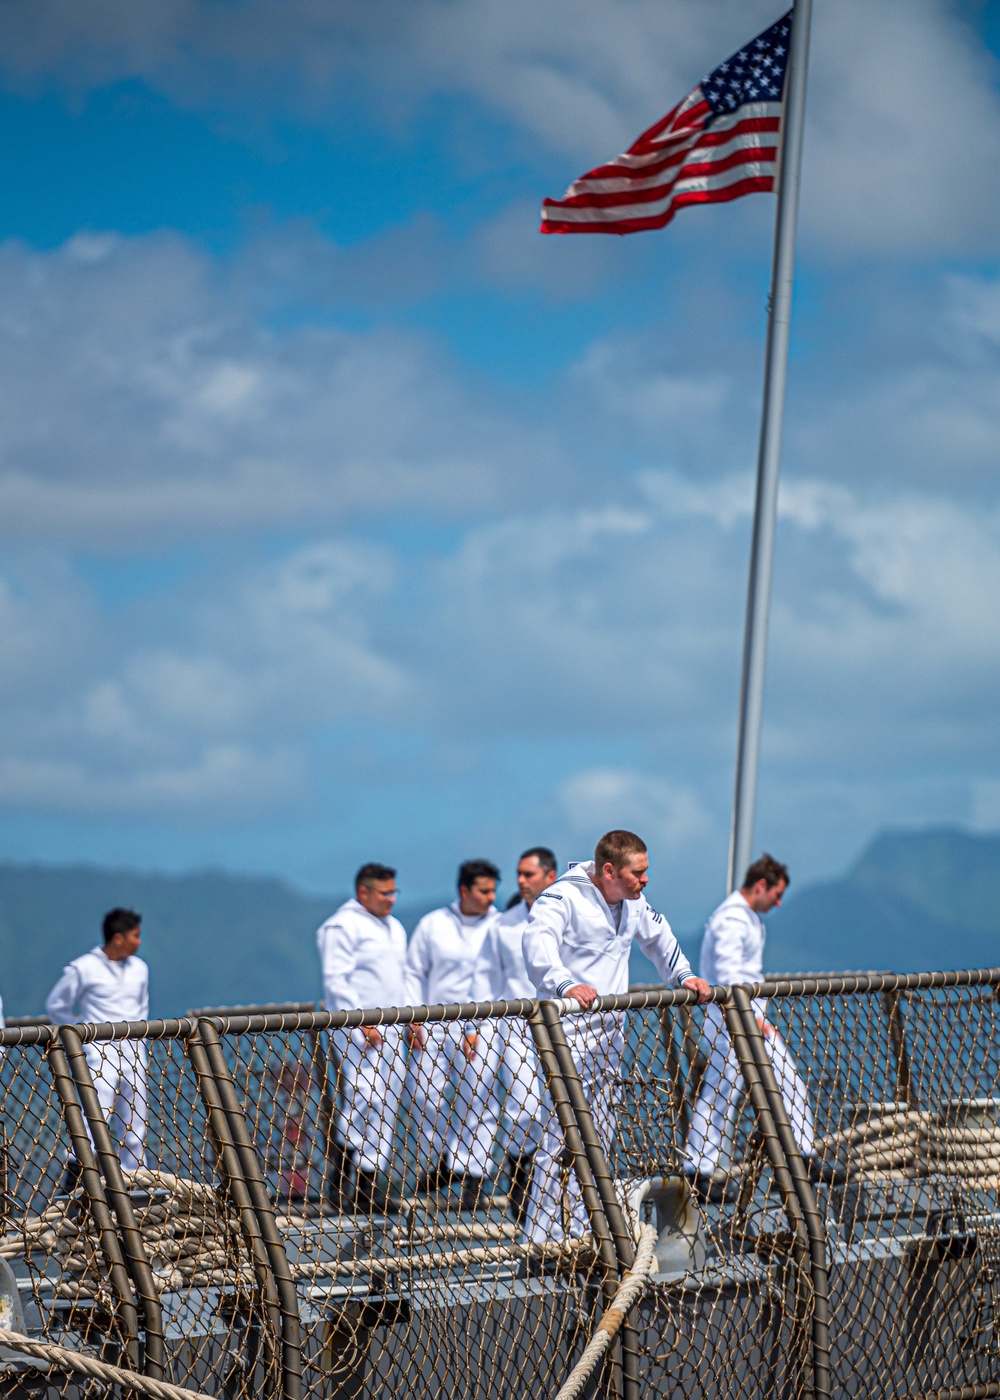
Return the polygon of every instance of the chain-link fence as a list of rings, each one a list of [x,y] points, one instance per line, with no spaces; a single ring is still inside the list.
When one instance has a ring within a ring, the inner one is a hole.
[[[218,1020],[219,1040],[211,1048],[219,1080],[245,1115],[247,1142],[259,1162],[300,1301],[305,1388],[308,1393],[488,1397],[508,1395],[524,1375],[560,1375],[571,1367],[617,1278],[617,1260],[605,1228],[603,1256],[585,1211],[580,1231],[562,1229],[580,1169],[589,1185],[582,1153],[573,1161],[539,1055],[530,1020],[533,1002],[381,1012],[360,1013],[241,1016]],[[540,1221],[532,1190],[541,1145],[555,1145],[554,1222]]]
[[[567,1077],[578,1069],[577,1111],[607,1164],[608,1211],[621,1210],[616,1240],[623,1268],[631,1263],[631,1243],[642,1225],[653,1225],[658,1233],[649,1290],[638,1314],[634,1371],[639,1394],[751,1397],[800,1395],[812,1390],[811,1330],[814,1310],[809,1241],[787,1162],[760,1080],[751,1063],[746,1029],[730,1000],[697,1007],[688,993],[650,991],[602,1001],[600,1016],[566,1015],[552,1033],[564,1032]]]
[[[718,990],[704,1008],[685,990],[652,989],[604,1000],[588,1015],[570,1004],[520,1002],[323,1014],[296,1006],[203,1012],[179,1021],[96,1027],[25,1024],[5,1030],[0,1068],[1,1326],[158,1380],[224,1397],[499,1397],[525,1390],[618,1396],[779,1397],[846,1395],[986,1397],[1000,1393],[996,1290],[1000,1265],[1000,1068],[993,1029],[1000,970],[972,973],[796,979]],[[0,1389],[29,1392],[25,1358],[0,1350]],[[44,1384],[67,1395],[95,1382],[42,1370]]]
[[[1000,1321],[994,1303],[1000,1260],[1000,1048],[997,1043],[997,983],[990,977],[955,985],[935,985],[931,979],[884,979],[884,984],[846,979],[769,985],[765,1034],[795,1046],[799,1073],[815,1117],[813,1172],[817,1204],[827,1238],[833,1388],[845,1396],[866,1394],[865,1375],[875,1363],[886,1391],[903,1395],[995,1385],[1000,1373]]]

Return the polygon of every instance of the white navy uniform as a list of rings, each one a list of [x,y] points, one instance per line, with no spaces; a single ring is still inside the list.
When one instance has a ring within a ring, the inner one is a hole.
[[[137,955],[112,961],[99,946],[69,963],[45,1002],[46,1012],[55,1024],[148,1020],[148,965]],[[101,1107],[113,1134],[120,1139],[120,1159],[123,1170],[133,1171],[145,1165],[144,1149],[148,1114],[147,1048],[143,1040],[118,1040],[86,1043],[85,1053]]]
[[[383,919],[369,912],[355,897],[347,900],[317,931],[317,942],[322,968],[324,1003],[329,1012],[406,1005],[406,933],[401,923],[391,915]],[[402,1027],[380,1026],[381,1046],[370,1046],[360,1028],[335,1030],[332,1037],[339,1066],[337,1130],[341,1142],[352,1151],[358,1169],[371,1172],[390,1169],[396,1117],[405,1082],[405,1062]]]
[[[628,990],[629,953],[634,940],[655,965],[666,983],[679,984],[692,976],[691,968],[666,920],[642,896],[610,906],[592,879],[594,862],[575,863],[535,900],[522,940],[527,970],[540,997],[558,998],[574,985],[588,984],[605,996]],[[565,1022],[566,1036],[606,1151],[610,1153],[614,1129],[612,1092],[624,1051],[623,1017],[620,1013],[574,1016]],[[550,1113],[536,1157],[527,1225],[529,1240],[562,1239],[562,1190],[568,1195],[571,1235],[582,1235],[590,1227],[574,1174],[570,1174],[563,1189],[559,1168],[564,1139],[555,1119]]]
[[[541,1137],[540,1112],[542,1093],[536,1049],[526,1022],[517,1017],[500,1019],[486,1032],[490,1042],[485,1072],[491,1076],[487,1120],[498,1126],[501,1093],[505,1091],[503,1107],[510,1127],[507,1150],[513,1158],[535,1152]],[[493,1000],[535,1000],[536,993],[524,960],[523,935],[531,911],[526,901],[520,900],[491,923],[486,934],[481,955],[485,973],[490,979],[489,998]]]
[[[489,1040],[481,1039],[475,1056],[468,1060],[461,1045],[465,1034],[485,1029],[478,1022],[427,1023],[425,1048],[411,1051],[409,1062],[409,1088],[422,1163],[431,1168],[440,1159],[455,1172],[479,1177],[489,1172],[495,1122],[491,1123],[488,1108],[491,1092],[488,1073],[484,1073]],[[435,1005],[490,1000],[494,974],[483,947],[488,930],[496,917],[495,907],[483,916],[463,915],[458,901],[428,913],[416,926],[407,951],[407,994],[410,1005]]]
[[[741,1076],[721,1009],[712,1003],[704,1008],[703,1044],[708,1060],[692,1118],[687,1147],[688,1166],[700,1172],[710,1173],[717,1167],[728,1127],[738,1108]],[[730,894],[708,919],[701,949],[699,974],[713,986],[752,983],[763,981],[763,958],[766,934],[762,917],[752,910],[740,890]],[[813,1151],[814,1127],[805,1086],[785,1042],[776,1031],[764,1039],[799,1151],[808,1156]],[[758,998],[753,1004],[756,1016],[764,1018],[767,1003]]]

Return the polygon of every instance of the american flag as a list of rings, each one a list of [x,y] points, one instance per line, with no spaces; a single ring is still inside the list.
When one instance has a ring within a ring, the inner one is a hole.
[[[773,190],[792,15],[790,11],[703,79],[671,112],[643,134],[625,154],[586,173],[571,186],[562,200],[543,200],[542,233],[628,233],[663,227],[686,205],[729,201],[752,192]]]

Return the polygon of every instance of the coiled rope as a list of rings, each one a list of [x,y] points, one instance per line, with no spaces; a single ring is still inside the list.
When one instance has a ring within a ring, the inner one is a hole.
[[[120,1386],[127,1390],[148,1395],[154,1400],[215,1400],[206,1394],[180,1387],[111,1365],[62,1346],[34,1340],[19,1333],[0,1328],[0,1346],[16,1351],[46,1362],[59,1369],[67,1370]]]
[[[556,1395],[555,1400],[576,1400],[630,1312],[645,1290],[655,1261],[655,1247],[658,1236],[654,1225],[645,1225],[640,1228],[633,1266],[625,1275],[611,1303],[602,1316],[581,1357]]]

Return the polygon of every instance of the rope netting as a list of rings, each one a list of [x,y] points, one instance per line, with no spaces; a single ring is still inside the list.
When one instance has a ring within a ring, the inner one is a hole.
[[[816,1118],[815,1153],[816,1197],[828,1240],[833,1384],[844,1395],[866,1394],[864,1375],[875,1364],[887,1393],[907,1395],[997,1382],[1000,1345],[995,1299],[1000,1259],[1000,1065],[994,985],[771,998],[766,1013],[778,1036],[795,1046],[799,1071]]]
[[[333,1014],[284,1007],[143,1026],[8,1029],[0,1069],[0,1327],[124,1373],[230,1400],[253,1396],[500,1397],[524,1390],[622,1396],[768,1397],[990,1395],[1000,1386],[996,1291],[1000,1258],[1000,1063],[995,1022],[1000,971],[971,974],[796,980],[720,990],[704,1009],[685,992],[654,989],[604,1001],[589,1015],[568,1004],[530,1002]],[[68,1396],[88,1384],[125,1391],[120,1376],[51,1363],[44,1386]],[[22,1388],[13,1348],[0,1351],[2,1384]]]
[[[329,1028],[322,1014],[288,1028],[241,1031],[223,1036],[225,1061],[276,1211],[276,1220],[301,1301],[305,1391],[325,1395],[331,1385],[362,1385],[366,1394],[497,1397],[509,1394],[519,1376],[555,1376],[569,1368],[600,1313],[607,1270],[594,1251],[585,1215],[582,1230],[564,1229],[572,1210],[573,1164],[563,1160],[564,1141],[524,1017],[430,1017],[408,1030],[382,1013],[378,1029]],[[540,1149],[547,1144],[553,1163],[552,1205],[558,1222],[539,1225],[534,1201]]]
[[[68,1091],[66,1068],[53,1061],[46,1042],[8,1047],[0,1064],[3,1153],[3,1234],[0,1240],[0,1255],[9,1267],[26,1324],[36,1333],[74,1348],[85,1347],[108,1362],[127,1361],[131,1342],[134,1363],[135,1316],[126,1304],[132,1300],[122,1266],[119,1242],[110,1229],[100,1231],[88,1214],[86,1222],[80,1219],[79,1178],[68,1168],[72,1157],[70,1135],[59,1090]]]
[[[755,1107],[740,1072],[736,1046],[721,1006],[655,1005],[618,1012],[604,1052],[582,1082],[631,1230],[652,1224],[657,1234],[653,1267],[637,1324],[640,1393],[749,1397],[806,1394],[811,1386],[810,1334],[812,1295],[806,1245],[787,1180],[777,1180],[774,1161],[782,1156],[771,1121]],[[565,1018],[571,1049],[587,1035],[579,1018]]]

